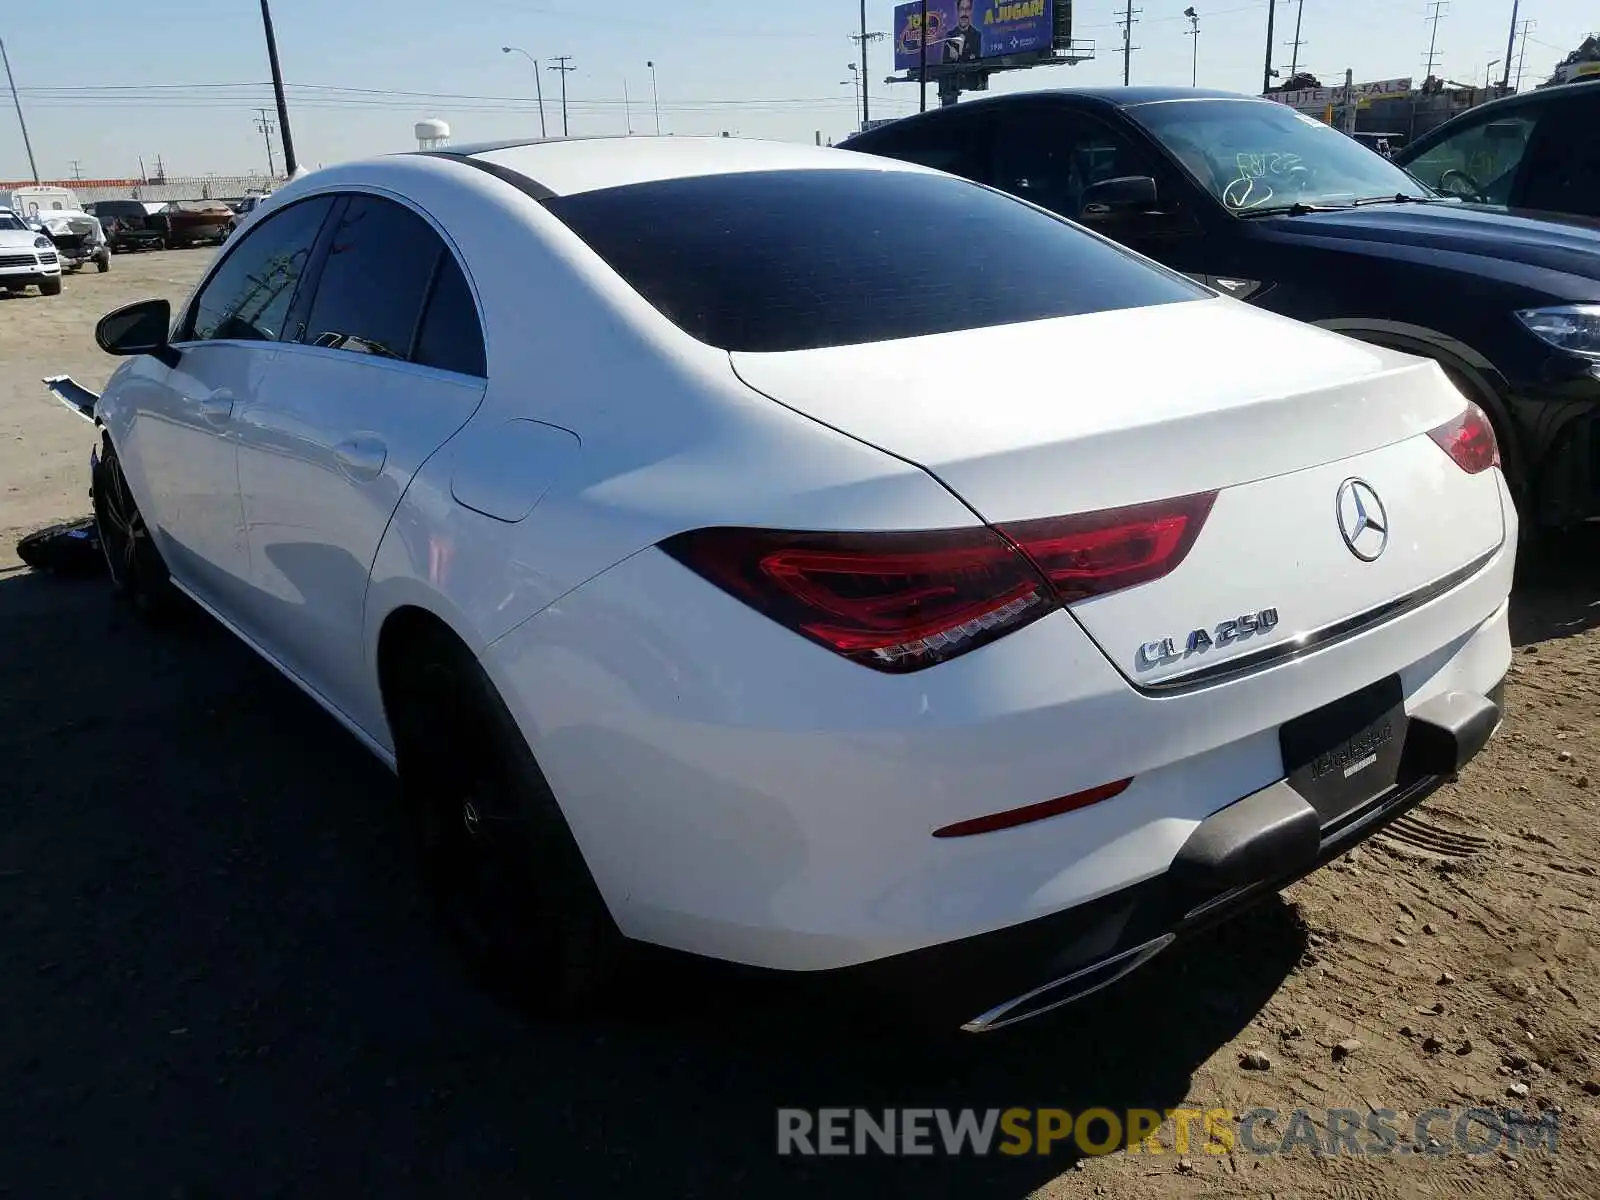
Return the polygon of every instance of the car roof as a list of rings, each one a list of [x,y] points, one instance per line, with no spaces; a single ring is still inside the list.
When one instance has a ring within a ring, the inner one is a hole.
[[[413,154],[470,161],[496,174],[511,172],[543,197],[566,196],[606,188],[708,175],[779,170],[857,169],[925,172],[925,168],[845,151],[799,144],[712,136],[619,136],[540,139],[457,145]]]

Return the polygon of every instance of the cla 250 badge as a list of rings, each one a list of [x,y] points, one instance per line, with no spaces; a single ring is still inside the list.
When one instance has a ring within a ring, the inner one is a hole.
[[[1255,613],[1220,622],[1210,631],[1202,628],[1193,630],[1183,639],[1167,638],[1142,644],[1139,651],[1141,665],[1152,666],[1188,655],[1235,642],[1245,637],[1269,631],[1279,623],[1278,609],[1269,607]]]

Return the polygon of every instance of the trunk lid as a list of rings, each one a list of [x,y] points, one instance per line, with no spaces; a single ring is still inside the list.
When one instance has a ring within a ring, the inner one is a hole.
[[[1073,317],[885,343],[773,354],[731,354],[734,370],[752,388],[804,414],[929,470],[988,523],[1001,526],[1217,491],[1198,538],[1174,571],[1150,582],[1075,602],[1070,609],[1110,659],[1141,686],[1160,688],[1261,657],[1268,649],[1407,602],[1490,554],[1505,537],[1497,471],[1468,476],[1425,434],[1462,411],[1465,401],[1434,363],[1367,345],[1223,298]],[[1369,509],[1375,496],[1387,534],[1381,553],[1367,561],[1347,545],[1339,510],[1351,511],[1350,478]]]

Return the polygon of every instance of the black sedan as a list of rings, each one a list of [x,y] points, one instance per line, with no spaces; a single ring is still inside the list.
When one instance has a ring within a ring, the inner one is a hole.
[[[846,149],[926,164],[1014,193],[1242,300],[1375,343],[1433,358],[1495,421],[1525,529],[1573,524],[1600,514],[1600,227],[1593,222],[1542,220],[1441,195],[1347,136],[1285,106],[1265,99],[1195,89],[1112,88],[1025,93],[985,98],[903,119],[846,140]]]

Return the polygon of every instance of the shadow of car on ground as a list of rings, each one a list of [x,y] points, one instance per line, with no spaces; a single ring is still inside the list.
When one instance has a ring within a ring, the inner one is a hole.
[[[1072,1164],[1064,1144],[1048,1157],[810,1158],[777,1155],[778,1108],[1170,1108],[1185,1100],[1193,1070],[1246,1026],[1306,950],[1304,931],[1288,904],[1274,897],[1228,925],[1172,949],[1130,979],[1080,1003],[995,1035],[933,1037],[905,1026],[891,1005],[870,1013],[793,986],[662,955],[593,1021],[555,1025],[529,1020],[471,984],[432,931],[409,872],[410,846],[389,773],[289,683],[204,618],[168,635],[149,632],[121,610],[101,580],[73,581],[19,571],[0,573],[0,928],[0,1065],[0,1161],[11,1193],[225,1196],[304,1194],[523,1196],[649,1191],[660,1195],[874,1195],[915,1185],[929,1195],[1024,1195]]]

